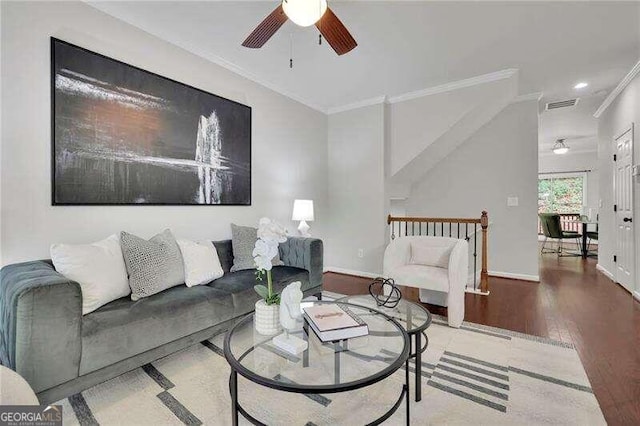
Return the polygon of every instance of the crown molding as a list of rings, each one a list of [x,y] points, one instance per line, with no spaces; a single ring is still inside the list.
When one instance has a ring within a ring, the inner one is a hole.
[[[602,114],[613,102],[617,97],[628,85],[636,76],[640,71],[640,59],[629,72],[606,98],[596,111],[593,116],[598,119]]]
[[[343,112],[364,107],[381,104],[387,101],[387,96],[379,96],[377,97],[371,98],[338,107],[334,107],[327,109],[326,113],[329,115]]]
[[[499,71],[444,84],[388,98],[388,102],[392,104],[431,95],[448,92],[459,89],[500,80],[510,78],[518,74],[518,69],[507,69]]]
[[[543,96],[543,92],[533,92],[535,93],[531,93],[517,96],[509,102],[511,103],[511,104],[528,101],[534,101],[534,100],[538,102],[542,99]]]

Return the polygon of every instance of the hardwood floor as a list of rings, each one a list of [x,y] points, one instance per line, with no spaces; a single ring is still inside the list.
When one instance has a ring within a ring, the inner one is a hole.
[[[629,293],[596,270],[594,259],[568,258],[558,258],[552,254],[541,257],[540,270],[541,283],[537,283],[490,277],[491,293],[488,297],[470,294],[466,295],[464,320],[572,343],[575,345],[607,422],[612,425],[640,425],[640,305]],[[327,272],[324,276],[324,289],[345,294],[366,294],[370,279]],[[403,295],[412,300],[419,301],[417,289],[403,288]],[[432,312],[446,315],[446,308],[427,305]]]

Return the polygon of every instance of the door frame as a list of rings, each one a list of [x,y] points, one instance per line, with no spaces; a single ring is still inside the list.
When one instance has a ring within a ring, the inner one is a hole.
[[[618,281],[618,267],[614,263],[614,281],[619,284],[622,288],[631,293],[633,297],[638,298],[638,294],[636,291],[636,284],[638,277],[638,263],[636,259],[636,228],[637,224],[633,223],[634,231],[631,242],[633,254],[633,265],[630,267],[633,272],[633,279],[631,284],[632,288],[628,289]],[[631,148],[632,168],[635,157],[635,135],[634,122],[626,127],[613,138],[612,142],[613,150],[613,154],[617,154],[617,141],[628,133],[630,133],[631,141]],[[618,245],[617,231],[618,221],[617,214],[614,212],[613,221],[613,236],[614,243],[613,247],[614,255],[617,255]],[[616,205],[616,163],[611,155],[612,167],[613,202],[612,204]],[[634,190],[633,182],[634,180],[632,175],[631,182],[631,203],[632,213],[634,217],[636,216]]]

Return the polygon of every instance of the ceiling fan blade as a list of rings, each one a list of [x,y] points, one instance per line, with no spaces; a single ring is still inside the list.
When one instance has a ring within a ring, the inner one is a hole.
[[[283,9],[281,3],[277,8],[264,19],[245,40],[241,45],[250,48],[261,48],[277,31],[288,19]]]
[[[322,35],[338,55],[342,55],[349,52],[357,46],[357,42],[355,40],[343,24],[330,8],[328,8],[322,18],[315,24]]]

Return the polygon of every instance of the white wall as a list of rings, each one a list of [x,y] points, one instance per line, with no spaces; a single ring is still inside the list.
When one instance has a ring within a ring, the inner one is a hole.
[[[326,252],[325,265],[331,268],[341,270],[362,271],[374,274],[381,274],[383,254],[386,243],[386,223],[385,180],[384,173],[385,167],[384,126],[385,108],[384,104],[380,104],[329,115],[328,145],[329,155],[329,206],[331,213],[331,236],[326,242]],[[363,258],[358,257],[358,249],[363,249]]]
[[[89,242],[123,230],[148,237],[169,226],[177,236],[218,239],[230,237],[230,223],[253,224],[263,215],[272,216],[293,229],[298,225],[290,221],[292,204],[295,198],[309,198],[315,201],[316,221],[311,224],[314,235],[323,237],[328,227],[327,188],[327,116],[315,111],[79,2],[1,2],[1,87],[2,93],[1,128],[1,228],[2,264],[25,260],[48,257],[49,245],[54,242]],[[190,206],[162,207],[51,207],[50,132],[50,35],[156,73],[249,105],[253,108],[252,151],[252,169],[253,203],[252,207]]]
[[[551,153],[539,154],[538,167],[540,174],[551,173],[557,173],[577,171],[592,170],[586,174],[586,179],[585,207],[596,212],[598,211],[599,193],[598,156],[597,151],[589,152],[572,152],[571,150],[566,154],[562,155],[558,155]]]
[[[538,108],[536,100],[511,104],[432,169],[417,183],[412,186],[411,194],[407,202],[407,215],[412,216],[449,217],[479,217],[482,210],[488,210],[490,220],[488,265],[490,271],[502,274],[510,274],[524,278],[538,279],[537,222],[538,126]],[[519,207],[507,207],[507,197],[519,197]]]
[[[510,70],[497,73],[501,78],[495,80],[476,82],[472,85],[465,84],[465,81],[449,83],[446,88],[436,92],[405,100],[396,98],[392,98],[388,107],[388,151],[390,155],[388,173],[389,183],[411,184],[428,170],[452,152],[469,137],[501,111],[518,93],[517,72]]]
[[[600,210],[599,245],[599,252],[598,263],[613,275],[615,271],[613,260],[615,252],[615,219],[613,211],[614,196],[613,191],[613,163],[612,158],[614,151],[613,141],[633,124],[634,128],[634,164],[640,164],[640,76],[636,76],[626,88],[600,116],[598,130],[598,164],[600,179],[600,194],[603,204]],[[635,289],[636,293],[640,292],[640,230],[640,225],[635,223],[636,241],[635,247],[636,271],[636,278]],[[636,178],[634,182],[634,221],[639,223],[640,201],[640,184]]]

